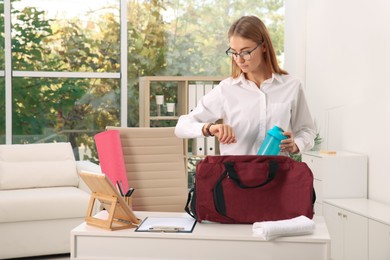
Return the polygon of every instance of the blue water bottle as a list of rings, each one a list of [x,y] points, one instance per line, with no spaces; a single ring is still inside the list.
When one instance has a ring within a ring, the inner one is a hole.
[[[262,144],[259,149],[257,154],[260,155],[278,155],[280,151],[280,149],[279,145],[280,145],[282,140],[287,138],[287,137],[283,135],[283,131],[280,127],[276,126],[273,127],[273,128],[268,131],[266,136]]]

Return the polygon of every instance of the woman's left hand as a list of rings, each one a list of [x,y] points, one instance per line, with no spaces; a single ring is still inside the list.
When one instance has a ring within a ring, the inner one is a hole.
[[[292,132],[286,132],[288,131],[284,132],[283,131],[283,135],[287,137],[287,138],[281,141],[281,145],[280,146],[281,152],[287,152],[291,154],[294,154],[299,152],[299,149],[295,143],[294,138]]]

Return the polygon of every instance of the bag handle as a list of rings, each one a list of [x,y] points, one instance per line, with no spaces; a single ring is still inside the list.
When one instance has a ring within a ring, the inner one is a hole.
[[[269,171],[268,176],[266,181],[257,185],[253,186],[249,186],[242,184],[234,168],[234,162],[225,162],[224,164],[226,171],[227,177],[234,181],[239,187],[244,189],[251,188],[258,188],[263,186],[271,182],[276,176],[277,171],[278,169],[278,165],[277,161],[271,160],[269,162]]]
[[[269,170],[267,180],[264,182],[254,186],[249,186],[242,184],[234,168],[234,162],[224,162],[225,170],[224,172],[218,180],[213,190],[214,200],[215,207],[217,212],[226,217],[226,208],[223,189],[222,182],[225,177],[228,177],[236,183],[239,187],[244,189],[253,188],[258,188],[264,186],[272,181],[276,177],[277,171],[279,166],[277,161],[271,160],[269,162]]]

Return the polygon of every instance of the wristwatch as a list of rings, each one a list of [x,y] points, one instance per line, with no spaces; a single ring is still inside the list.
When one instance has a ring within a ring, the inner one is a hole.
[[[206,131],[209,137],[210,136],[214,136],[210,131],[210,127],[213,125],[215,125],[215,123],[209,123],[206,127]]]

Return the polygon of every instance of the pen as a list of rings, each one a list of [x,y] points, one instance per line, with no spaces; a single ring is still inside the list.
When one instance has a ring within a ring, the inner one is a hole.
[[[128,192],[124,195],[127,197],[130,197],[134,191],[134,188],[129,188]]]
[[[154,226],[149,228],[149,231],[156,232],[179,232],[184,230],[184,227],[172,226]]]
[[[121,186],[118,180],[117,182],[116,180],[117,188],[121,196],[123,197],[123,194]]]

